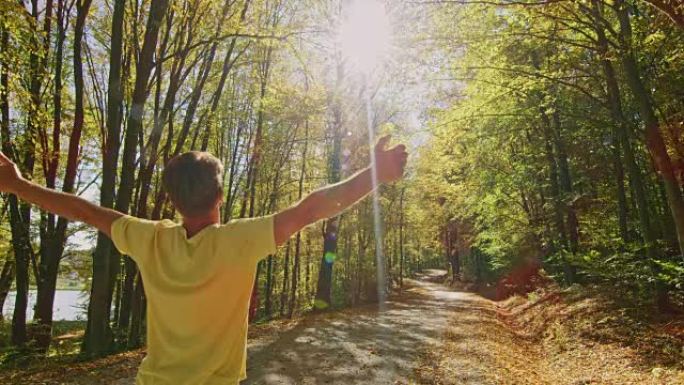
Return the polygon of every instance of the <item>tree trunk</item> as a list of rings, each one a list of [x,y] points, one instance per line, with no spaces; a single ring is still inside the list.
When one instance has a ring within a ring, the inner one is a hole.
[[[139,272],[136,274],[135,287],[131,304],[132,309],[131,314],[131,324],[128,335],[127,342],[127,347],[130,349],[134,349],[142,346],[142,327],[145,302],[144,297],[144,287],[142,278]]]
[[[31,206],[26,203],[19,204],[16,197],[10,197],[10,218],[16,265],[16,294],[12,325],[12,344],[22,347],[27,341],[28,337],[26,327],[26,312],[28,304],[29,274],[29,262],[33,256],[34,252],[31,245],[30,232]],[[30,78],[28,85],[31,106],[29,110],[24,141],[23,159],[19,162],[19,156],[10,148],[2,149],[15,155],[17,162],[25,176],[32,177],[35,163],[35,138],[41,124],[38,112],[41,108],[42,96],[42,84],[47,63],[50,44],[50,31],[52,19],[52,0],[45,3],[44,26],[41,35],[36,30],[36,34],[44,38],[41,49],[32,50],[29,56]],[[37,0],[31,0],[31,15],[34,19],[36,28],[39,20],[39,5]],[[2,119],[6,122],[8,131],[4,135],[9,147],[11,147],[9,128],[9,113]],[[4,38],[3,44],[7,46],[8,38]],[[9,107],[8,102],[2,108]]]
[[[54,223],[54,216],[50,214],[47,232],[43,238],[47,243],[44,248],[41,241],[41,254],[35,317],[38,325],[35,333],[36,347],[42,352],[46,352],[50,345],[52,330],[52,314],[59,266],[67,236],[68,219],[60,216],[55,227]],[[92,0],[84,0],[76,3],[77,14],[74,32],[73,49],[74,93],[75,98],[74,121],[70,137],[68,154],[63,186],[63,192],[73,193],[79,160],[80,143],[84,122],[84,90],[82,52],[82,42],[86,20]],[[52,159],[55,170],[59,159]],[[58,152],[60,143],[57,139],[55,145]],[[60,4],[60,11],[64,5]],[[54,178],[52,184],[54,188]]]
[[[297,304],[297,291],[299,278],[300,264],[301,234],[301,230],[296,233],[295,247],[294,260],[290,298],[288,318],[292,318]],[[305,123],[304,142],[302,152],[302,161],[300,171],[300,175],[298,183],[298,192],[297,201],[301,200],[303,195],[303,186],[306,173],[307,158],[309,138],[309,122],[308,119]],[[308,91],[308,86],[306,88]]]
[[[107,132],[104,141],[104,149],[102,159],[102,182],[100,190],[100,205],[109,208],[114,207],[116,177],[119,155],[123,100],[122,73],[123,49],[123,27],[126,0],[115,0],[113,8],[111,38],[111,45],[109,55],[109,65],[107,108]],[[118,256],[114,252],[114,248],[109,236],[99,232],[93,258],[93,275],[85,337],[83,342],[82,351],[90,356],[96,356],[104,354],[110,350],[112,340],[109,324],[108,310],[109,306],[109,286],[108,282],[113,272],[118,270]]]
[[[339,221],[339,217],[330,218],[326,221],[323,236],[323,253],[321,260],[314,305],[316,309],[326,309],[331,305],[333,264],[337,253],[337,242]],[[341,86],[344,79],[344,66],[340,59],[336,58],[337,62],[336,67],[336,87],[335,94],[332,98],[332,119],[330,133],[332,139],[331,148],[328,157],[328,183],[336,183],[340,181],[341,177],[341,136],[343,113],[341,103],[338,99]]]
[[[125,256],[123,261],[124,265],[124,274],[123,281],[121,284],[121,302],[117,320],[118,328],[122,334],[126,335],[130,325],[131,312],[134,293],[135,278],[138,273],[137,267],[134,261],[130,257]]]
[[[0,321],[4,321],[4,307],[5,301],[10,290],[15,273],[14,262],[10,258],[9,260],[9,254],[7,259],[3,265],[2,270],[0,273]]]
[[[660,217],[661,233],[667,247],[675,253],[677,252],[678,248],[676,228],[671,216],[664,184],[660,181],[657,186],[660,210],[657,211]]]
[[[288,295],[288,288],[290,269],[290,263],[291,241],[288,240],[285,253],[283,278],[282,287],[280,298],[280,303],[279,314],[282,318],[285,314],[285,309],[287,301]]]
[[[247,187],[249,194],[249,218],[254,217],[255,211],[256,187],[256,182],[260,163],[264,120],[264,105],[266,93],[270,75],[272,52],[273,48],[269,46],[266,50],[264,58],[259,68],[260,88],[259,108],[257,114],[256,130],[252,154],[250,161]],[[258,283],[262,265],[262,260],[257,264],[257,272],[255,276],[250,304],[251,309],[250,314],[250,322],[255,318],[259,302],[259,296]],[[203,148],[206,148],[206,143],[203,143]]]
[[[460,280],[460,257],[458,247],[458,226],[456,222],[452,221],[448,221],[445,226],[444,231],[444,244],[447,260],[451,267],[452,277],[452,282],[456,282]]]
[[[362,226],[357,226],[357,255],[356,278],[356,287],[352,290],[354,290],[353,300],[353,304],[359,303],[361,299],[364,278],[363,275],[363,265],[365,257],[365,240],[362,234]],[[361,212],[359,209],[359,213]]]
[[[147,84],[154,61],[153,56],[156,50],[159,28],[168,7],[168,0],[156,0],[151,2],[143,44],[136,69],[136,78],[125,137],[121,181],[116,199],[116,209],[127,214],[129,209],[133,191],[136,147],[144,116],[144,107],[147,96]],[[84,347],[87,354],[92,356],[105,354],[111,350],[113,338],[109,324],[113,286],[119,267],[119,256],[110,241],[99,238],[105,238],[104,234],[99,234],[93,265],[93,282]],[[114,186],[118,155],[121,115],[120,111],[122,99],[121,70],[124,7],[126,3],[122,0],[116,0],[112,29],[112,48],[110,54],[110,66],[108,116],[108,137],[107,150],[103,159],[103,187],[101,191],[101,205],[110,208],[114,201]]]
[[[12,345],[21,346],[27,342],[26,325],[26,311],[28,300],[28,262],[31,251],[29,242],[28,225],[24,226],[18,200],[15,195],[9,195],[8,200],[10,212],[10,222],[12,241],[12,245],[14,252],[16,289],[15,304],[12,321],[11,338]],[[0,112],[2,119],[0,126],[0,136],[3,152],[14,161],[17,162],[10,131],[10,114],[8,92],[8,68],[2,65],[0,75]],[[9,43],[9,33],[3,29],[0,38],[0,44],[4,52]]]
[[[618,129],[614,129],[611,137],[612,139],[612,145],[611,152],[614,164],[614,173],[616,189],[616,195],[618,215],[618,223],[621,240],[626,244],[629,242],[628,213],[627,199],[625,189],[625,179],[624,170],[621,157],[621,145],[619,137],[617,133]]]
[[[225,84],[226,79],[237,59],[237,57],[233,58],[233,54],[237,38],[233,38],[224,59],[222,70],[222,72],[216,91],[213,96],[209,114],[209,119],[212,120],[215,112],[219,104]],[[202,140],[201,150],[206,152],[212,124],[210,122],[204,126],[206,127]],[[240,19],[241,23],[245,20],[246,14],[250,4],[251,0],[246,0],[242,9]],[[194,148],[195,144],[193,143],[192,147]],[[270,51],[273,48],[269,48]]]
[[[642,175],[638,165],[630,139],[631,135],[627,121],[624,116],[618,82],[613,65],[608,56],[608,41],[602,26],[596,25],[598,49],[601,56],[602,67],[606,81],[606,86],[611,117],[615,123],[617,137],[615,142],[621,145],[631,185],[634,191],[633,196],[636,204],[642,237],[646,250],[648,259],[655,258],[655,250],[656,238],[651,224],[646,194]],[[593,8],[596,18],[600,17],[600,4],[595,0]]]
[[[273,280],[273,255],[269,255],[267,259],[266,285],[265,290],[266,297],[265,300],[265,317],[269,320],[272,314],[272,302]]]
[[[196,112],[207,79],[212,67],[218,45],[218,40],[211,47],[203,68],[193,89],[180,132],[173,155],[177,155],[181,152],[186,140]],[[225,81],[234,63],[233,54],[237,41],[237,37],[232,38],[225,57],[221,77],[216,94],[212,103],[212,114],[218,105]],[[225,19],[233,3],[231,0],[225,0],[221,21],[218,24],[214,37],[218,38]],[[240,20],[241,23],[245,20],[247,11],[251,0],[246,0],[241,11]]]
[[[663,182],[671,212],[676,228],[680,255],[684,257],[684,200],[673,166],[660,130],[660,126],[656,116],[650,93],[643,84],[633,50],[632,41],[632,32],[627,4],[621,0],[615,2],[614,7],[620,23],[620,42],[622,47],[621,63],[624,70],[627,83],[631,90],[639,109],[640,117],[644,122],[646,131],[646,144],[655,166]]]
[[[316,293],[314,305],[315,309],[322,310],[329,308],[332,304],[332,286],[333,264],[337,254],[337,239],[339,220],[339,216],[326,221],[324,236],[323,254],[320,266]]]
[[[573,189],[567,153],[565,149],[565,142],[562,133],[562,125],[560,119],[560,115],[558,111],[558,107],[556,107],[553,116],[554,133],[553,137],[555,152],[557,159],[559,174],[560,185],[562,193],[563,206],[566,216],[566,228],[568,235],[570,250],[575,255],[579,250],[579,234],[578,221],[573,203],[569,202],[572,198]],[[574,277],[574,272],[571,273]]]
[[[545,138],[545,147],[546,157],[549,169],[550,191],[553,201],[555,225],[560,239],[561,247],[555,247],[556,251],[561,253],[562,263],[566,283],[571,283],[574,281],[573,270],[564,254],[569,246],[565,223],[563,219],[563,202],[561,190],[559,182],[559,176],[557,159],[553,143],[554,142],[551,123],[545,110],[541,108],[541,116]]]
[[[144,154],[146,162],[140,161],[140,170],[138,176],[139,194],[134,200],[137,207],[135,215],[141,218],[149,218],[148,209],[148,199],[152,186],[152,179],[158,156],[158,150],[164,128],[175,104],[176,94],[182,83],[185,56],[173,60],[169,77],[169,83],[160,115],[158,112],[161,89],[163,66],[158,60],[155,64],[157,68],[155,107],[154,115],[155,117],[152,131],[141,153],[147,149],[147,154]],[[135,278],[138,274],[138,270],[134,261],[128,256],[124,256],[124,279],[121,292],[121,305],[119,313],[115,315],[117,317],[123,346],[127,345],[126,339],[132,334],[128,328],[130,324],[131,313],[141,308],[133,306],[133,302],[141,300],[135,297],[140,294],[134,287]],[[160,56],[166,52],[166,43],[170,36],[171,30],[167,28],[161,44]],[[161,211],[161,206],[155,206],[153,216],[159,215]],[[173,16],[168,16],[167,25],[172,22]],[[182,41],[177,40],[178,46],[182,45]],[[192,36],[191,32],[187,30],[187,35]],[[134,315],[134,318],[140,318],[140,315]],[[188,37],[188,43],[192,37]]]
[[[400,198],[400,211],[399,234],[399,243],[400,265],[399,280],[400,284],[400,288],[403,288],[404,268],[405,261],[404,242],[404,202],[405,188],[402,188]]]

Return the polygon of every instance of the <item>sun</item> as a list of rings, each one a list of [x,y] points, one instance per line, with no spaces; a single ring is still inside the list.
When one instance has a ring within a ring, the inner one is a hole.
[[[387,57],[389,52],[391,36],[391,27],[385,4],[377,0],[351,0],[343,10],[343,20],[339,32],[340,48],[344,59],[354,68],[364,74],[369,74],[382,65]]]

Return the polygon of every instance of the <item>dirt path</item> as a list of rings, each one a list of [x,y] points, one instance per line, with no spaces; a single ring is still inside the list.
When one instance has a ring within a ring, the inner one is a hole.
[[[437,270],[427,272],[416,280],[406,280],[406,290],[390,298],[381,311],[377,304],[327,313],[310,315],[295,321],[276,321],[251,328],[248,349],[248,379],[241,385],[272,384],[416,384],[416,374],[425,374],[425,366],[439,365],[439,359],[431,360],[429,352],[442,344],[448,326],[458,322],[463,331],[463,338],[459,338],[459,351],[450,356],[458,359],[458,384],[491,384],[485,380],[486,374],[498,370],[473,352],[492,338],[492,334],[476,332],[482,322],[495,322],[494,304],[475,294],[453,291],[433,281],[445,272]],[[95,361],[51,365],[46,367],[0,373],[0,384],[103,384],[132,385],[138,365],[145,351],[139,350],[111,356]],[[422,375],[423,383],[434,382]],[[423,371],[415,370],[421,364]]]
[[[651,333],[651,338],[641,338],[639,343],[624,345],[618,337],[630,339],[634,336],[615,326],[600,329],[605,320],[618,318],[610,307],[601,307],[594,296],[576,299],[566,296],[566,301],[547,301],[548,298],[562,298],[557,291],[532,303],[522,298],[509,303],[494,303],[475,294],[456,291],[434,282],[445,272],[434,270],[407,282],[405,290],[392,296],[382,310],[373,305],[320,314],[309,314],[297,320],[274,321],[251,327],[248,348],[248,379],[240,385],[372,384],[479,385],[576,385],[583,384],[640,385],[644,384],[665,385],[684,384],[684,373],[679,366],[665,366],[665,361],[647,361],[654,341],[665,347],[662,333]],[[137,368],[145,353],[138,350],[110,356],[95,361],[69,362],[50,361],[28,368],[0,371],[0,384],[64,384],[79,385],[102,384],[133,385]]]
[[[408,282],[409,287],[403,294],[394,296],[388,300],[384,309],[379,310],[377,305],[310,317],[303,320],[292,329],[273,337],[255,341],[250,344],[248,364],[248,379],[243,384],[405,384],[413,382],[414,372],[420,353],[433,345],[439,344],[448,322],[454,317],[457,310],[465,315],[478,309],[486,301],[474,294],[452,291],[439,284],[431,282],[431,278],[444,272],[428,270],[427,275]],[[479,383],[477,364],[470,363],[468,376],[473,384]],[[465,344],[478,344],[476,340],[466,340]]]

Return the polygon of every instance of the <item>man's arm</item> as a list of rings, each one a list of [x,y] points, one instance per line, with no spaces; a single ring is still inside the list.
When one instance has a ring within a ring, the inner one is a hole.
[[[77,196],[48,189],[33,183],[23,178],[15,164],[0,151],[0,191],[11,193],[24,200],[37,205],[48,211],[71,220],[84,222],[95,227],[104,234],[110,237],[111,226],[114,221],[123,215],[117,211],[101,207]]]
[[[321,188],[311,193],[293,206],[277,214],[274,219],[274,237],[277,245],[283,244],[292,235],[303,228],[319,220],[336,216],[360,200],[373,190],[372,171],[370,166],[341,182]],[[378,183],[387,183],[397,180],[402,176],[408,155],[404,145],[398,145],[388,150],[384,150],[390,138],[388,135],[379,140],[374,148]]]

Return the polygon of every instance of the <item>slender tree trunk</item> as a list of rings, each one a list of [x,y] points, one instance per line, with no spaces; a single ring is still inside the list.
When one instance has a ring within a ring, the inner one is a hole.
[[[126,213],[133,209],[134,202],[138,202],[138,216],[147,217],[147,196],[149,192],[151,177],[151,173],[157,158],[157,149],[165,119],[168,115],[168,107],[163,108],[162,117],[156,116],[153,132],[148,142],[151,146],[146,162],[141,162],[137,181],[139,188],[137,197],[133,196],[135,181],[135,158],[137,153],[136,148],[138,144],[142,145],[144,110],[145,104],[148,97],[148,85],[151,72],[155,65],[160,65],[154,59],[162,23],[166,15],[169,4],[169,0],[156,0],[151,3],[143,44],[136,68],[136,78],[131,102],[132,108],[128,117],[128,125],[124,139],[121,180],[117,194],[116,209],[121,212]],[[132,269],[130,258],[126,258],[127,273],[136,276],[136,284],[130,304],[131,318],[131,323],[128,331],[127,346],[132,349],[141,345],[141,320],[144,309],[141,304],[144,298],[143,280],[136,267]],[[177,90],[181,70],[173,74],[165,103],[173,103],[176,88]],[[167,35],[169,30],[172,17],[167,18]],[[165,52],[166,40],[163,39],[161,52]],[[122,314],[121,320],[128,320],[128,314]],[[144,156],[144,147],[139,153]],[[179,62],[185,63],[182,57]],[[177,66],[183,68],[182,63]],[[163,75],[158,73],[158,78]],[[127,332],[122,328],[123,333]]]
[[[404,248],[404,202],[405,188],[402,188],[400,198],[400,210],[399,233],[399,243],[400,265],[399,280],[400,284],[400,288],[404,289],[403,288],[404,270],[405,257]]]
[[[332,286],[333,264],[337,254],[337,240],[339,221],[338,217],[327,220],[325,226],[323,252],[319,272],[315,301],[314,305],[316,309],[321,310],[329,308],[332,303]]]
[[[640,225],[642,239],[646,247],[646,252],[649,259],[655,258],[655,250],[656,238],[651,224],[647,199],[642,175],[638,165],[630,139],[631,135],[627,121],[624,116],[618,82],[613,65],[608,56],[608,41],[602,26],[596,26],[598,48],[601,59],[603,72],[606,79],[606,84],[609,106],[612,118],[615,123],[617,137],[614,142],[620,145],[624,154],[624,158],[631,185],[634,191],[633,197],[635,201]],[[596,18],[601,17],[601,10],[599,2],[595,0],[593,8]]]
[[[305,285],[305,290],[306,300],[309,301],[311,297],[312,293],[311,284],[311,250],[310,239],[311,238],[307,237],[306,242],[306,254]]]
[[[131,324],[128,335],[127,342],[127,347],[133,349],[142,346],[142,327],[145,303],[144,296],[144,290],[143,281],[139,271],[135,280],[135,287],[131,304],[132,311],[131,312]]]
[[[321,260],[314,305],[318,309],[324,309],[328,307],[332,304],[332,284],[333,266],[337,253],[339,219],[339,215],[338,217],[328,219],[325,224],[325,228],[323,236],[323,253]],[[336,183],[340,181],[341,177],[341,135],[343,120],[343,113],[339,94],[344,78],[344,67],[342,61],[336,57],[337,62],[336,67],[336,89],[331,101],[332,119],[330,126],[330,134],[332,139],[331,148],[328,157],[328,183]]]
[[[154,55],[157,46],[158,34],[162,20],[168,7],[168,0],[156,0],[151,3],[143,45],[137,65],[135,85],[131,102],[132,107],[128,119],[128,125],[124,141],[124,146],[121,181],[117,196],[116,209],[122,212],[129,212],[135,179],[135,174],[130,171],[135,169],[136,148],[138,141],[138,137],[141,132],[144,118],[144,107],[148,95],[147,88],[150,74],[154,64]]]
[[[21,346],[27,342],[26,325],[26,311],[28,300],[28,262],[31,251],[29,242],[28,225],[24,226],[18,199],[15,195],[9,195],[8,200],[10,211],[10,223],[12,239],[12,245],[14,252],[16,289],[15,304],[12,321],[11,338],[12,345]],[[2,150],[13,161],[17,162],[10,131],[10,116],[8,92],[8,69],[4,64],[0,69],[0,111],[2,119],[0,127]],[[4,52],[9,43],[9,33],[3,29],[0,36],[0,44]]]
[[[118,317],[118,329],[124,334],[126,334],[130,326],[131,306],[133,299],[135,278],[138,273],[137,267],[134,261],[130,257],[126,256],[124,259],[124,274],[123,281],[121,284],[121,302]]]
[[[568,238],[565,225],[563,218],[563,207],[561,190],[558,175],[558,166],[553,144],[553,137],[551,123],[546,112],[542,109],[540,114],[544,128],[543,129],[545,137],[545,147],[546,157],[549,169],[550,192],[553,200],[554,213],[554,217],[557,233],[560,238],[560,247],[556,248],[556,252],[565,253],[568,248]],[[572,283],[574,280],[571,267],[563,254],[562,260],[566,283]]]
[[[264,105],[266,93],[270,75],[272,52],[273,47],[267,47],[265,54],[264,59],[259,68],[260,82],[260,91],[259,108],[257,114],[257,122],[252,155],[249,168],[250,172],[248,176],[249,204],[249,217],[253,217],[255,212],[256,184],[260,162],[262,148],[264,117]],[[254,282],[250,304],[251,309],[250,314],[250,321],[254,319],[259,302],[259,295],[258,284],[260,275],[262,268],[262,260],[258,264]]]
[[[206,61],[194,87],[178,139],[173,154],[178,155],[181,151],[189,133],[207,79],[212,67],[218,45],[218,40],[210,49]],[[211,104],[215,111],[214,105],[218,106],[218,102],[227,76],[230,72],[234,63],[233,54],[237,41],[237,37],[231,39],[229,47],[224,60],[222,73],[217,90],[216,101]],[[223,26],[223,21],[227,16],[229,11],[234,3],[229,0],[225,1],[221,20],[218,24],[214,37],[217,39]],[[241,11],[240,21],[241,23],[245,20],[250,0],[246,0]]]
[[[37,351],[44,353],[49,346],[51,335],[53,306],[59,261],[63,252],[64,242],[60,242],[55,226],[55,214],[43,212],[41,216],[40,235],[40,260],[38,264],[39,273],[36,278],[37,294],[34,317],[35,324],[33,328],[32,338]],[[45,149],[49,154],[44,162],[44,171],[47,187],[54,189],[60,157],[61,120],[62,110],[61,96],[63,87],[62,80],[63,52],[66,30],[64,13],[65,1],[59,0],[57,11],[57,34],[54,77],[52,150]]]
[[[625,244],[629,242],[628,213],[627,199],[625,189],[625,179],[624,170],[621,157],[621,145],[619,137],[617,133],[617,129],[613,129],[612,140],[613,141],[611,151],[613,157],[615,178],[617,207],[618,211],[618,225],[621,239]]]
[[[164,128],[171,115],[177,92],[181,85],[184,77],[185,56],[172,61],[168,82],[169,82],[160,114],[158,110],[161,90],[163,67],[161,62],[154,63],[157,67],[155,109],[154,114],[155,118],[152,131],[141,153],[147,149],[145,161],[140,163],[140,170],[138,179],[139,193],[135,200],[137,204],[136,217],[149,218],[148,209],[148,198],[152,188],[152,179],[158,158],[158,150]],[[124,256],[124,271],[125,275],[122,287],[122,298],[120,312],[116,315],[123,340],[121,344],[125,346],[127,337],[131,335],[128,329],[131,321],[131,313],[142,309],[138,307],[133,307],[132,302],[141,300],[132,298],[140,293],[134,289],[134,280],[138,273],[136,264],[130,257]],[[167,42],[171,34],[170,25],[174,17],[170,15],[167,18],[167,26],[160,50],[162,55],[166,52]],[[187,33],[187,41],[178,40],[176,49],[181,50],[182,44],[190,44],[192,37],[192,28],[184,24],[183,36]],[[160,216],[162,206],[155,204],[152,217]],[[139,319],[141,315],[134,315],[133,318]],[[193,18],[189,18],[187,23],[191,23]],[[169,138],[173,134],[169,133]]]
[[[266,285],[265,290],[265,296],[266,294],[265,303],[265,317],[268,319],[272,316],[272,303],[273,281],[273,255],[269,255],[267,259]]]
[[[664,184],[663,184],[661,180],[657,187],[658,193],[658,200],[661,210],[658,210],[660,218],[661,230],[662,236],[666,243],[667,247],[676,252],[678,248],[676,228],[670,212]]]
[[[238,167],[237,161],[240,144],[240,139],[242,132],[243,125],[238,122],[238,125],[235,136],[235,144],[232,152],[230,165],[228,186],[226,188],[226,195],[224,211],[224,221],[228,221],[232,216],[233,209],[239,183],[235,181],[235,179]]]
[[[292,240],[288,240],[285,253],[283,278],[282,287],[280,295],[280,303],[279,314],[282,318],[285,314],[285,309],[287,301],[288,295],[288,288],[290,269],[289,271],[290,263],[291,241]]]
[[[26,312],[28,304],[29,274],[29,263],[35,254],[31,246],[30,233],[31,206],[26,203],[18,203],[16,197],[10,197],[10,214],[16,265],[16,292],[15,305],[12,323],[12,344],[22,346],[27,342],[28,338],[26,327]],[[31,106],[29,110],[24,140],[23,159],[19,163],[25,176],[32,177],[35,163],[35,139],[41,124],[39,113],[42,100],[42,84],[49,54],[50,31],[52,20],[52,0],[45,3],[44,18],[42,49],[33,50],[29,56],[30,76],[28,87]],[[35,21],[35,26],[39,25],[39,5],[37,0],[31,0],[31,15]],[[2,120],[7,122],[8,130],[4,136],[10,147],[11,145],[9,131],[9,114]],[[7,38],[2,42],[5,46],[9,43]],[[17,153],[15,161],[20,160]],[[5,102],[3,108],[10,105]]]
[[[365,257],[365,240],[362,234],[362,226],[357,226],[357,252],[356,281],[356,286],[354,289],[353,304],[356,304],[360,302],[364,279],[363,274],[363,265]],[[361,212],[359,209],[359,215]]]
[[[11,287],[12,282],[15,274],[14,261],[10,259],[8,254],[8,257],[3,265],[2,270],[0,273],[0,321],[4,321],[4,311],[3,311],[5,302]]]
[[[567,153],[565,149],[565,142],[562,134],[562,125],[560,119],[560,115],[558,111],[558,107],[556,107],[553,116],[554,133],[553,137],[555,152],[557,157],[560,185],[562,193],[563,205],[566,216],[566,228],[568,235],[570,250],[575,255],[579,250],[579,227],[574,203],[568,202],[572,197],[573,189]],[[574,272],[571,274],[574,276]]]
[[[47,243],[46,247],[41,247],[40,272],[36,308],[37,332],[35,336],[37,349],[45,353],[50,346],[52,327],[52,314],[59,266],[67,236],[67,230],[68,220],[62,216],[58,219],[56,227],[53,226],[55,216],[51,216],[46,238]],[[84,122],[84,88],[82,54],[82,42],[86,20],[92,0],[83,0],[76,3],[77,14],[74,31],[73,52],[74,91],[75,100],[74,122],[70,137],[64,181],[62,188],[64,192],[72,193],[74,189],[79,159],[80,143]],[[59,159],[53,159],[55,171]],[[55,140],[55,146],[59,150],[59,141]],[[64,6],[60,4],[60,10]],[[54,188],[54,178],[52,184]]]
[[[42,212],[40,228],[40,240],[38,269],[39,273],[36,278],[37,295],[34,316],[35,324],[32,331],[32,336],[37,352],[45,353],[50,344],[51,334],[53,306],[59,261],[63,251],[63,244],[58,242],[55,225],[55,214]],[[64,43],[66,31],[64,12],[64,1],[60,0],[57,5],[57,37],[55,55],[53,110],[52,149],[44,148],[48,154],[47,159],[43,161],[46,187],[51,189],[55,188],[60,157],[61,122],[62,110],[61,94],[63,89],[62,75]]]
[[[145,102],[147,98],[147,84],[153,64],[153,56],[156,49],[159,29],[168,6],[168,0],[156,0],[151,2],[143,44],[136,68],[136,78],[125,137],[121,181],[116,199],[116,209],[127,214],[130,207],[134,182],[135,159],[138,136],[142,128]],[[88,355],[100,355],[109,352],[112,347],[113,337],[109,326],[111,301],[115,277],[118,273],[119,263],[119,256],[109,241],[97,241],[100,251],[96,250],[93,266],[93,282],[84,347]],[[118,139],[121,123],[120,109],[122,100],[121,73],[121,55],[123,32],[124,0],[117,0],[113,17],[109,89],[110,97],[108,108],[108,139],[103,168],[107,173],[106,179],[103,170],[103,188],[101,194],[101,205],[110,208],[114,201],[114,185],[119,146]]]
[[[302,231],[298,231],[296,236],[295,245],[294,261],[290,299],[288,318],[292,318],[297,304],[297,292],[299,276],[300,266],[301,233]],[[305,125],[304,140],[302,154],[302,160],[300,172],[300,177],[298,183],[298,195],[297,199],[301,201],[303,194],[303,186],[306,173],[307,156],[309,139],[309,123],[307,119]]]
[[[221,76],[218,83],[216,91],[213,96],[209,114],[209,123],[205,125],[205,130],[202,137],[201,150],[206,151],[211,133],[212,121],[213,121],[215,113],[218,107],[225,85],[226,80],[237,59],[233,54],[236,44],[237,38],[233,38],[224,58]],[[251,0],[246,0],[241,13],[241,22],[245,21],[246,14],[250,4]],[[193,139],[192,149],[195,145],[194,140]]]
[[[123,27],[126,0],[115,0],[112,18],[111,43],[109,58],[109,65],[107,108],[107,131],[104,143],[102,174],[102,182],[100,190],[100,205],[109,208],[114,207],[116,175],[118,165],[123,102],[122,72],[123,50]],[[118,270],[119,259],[114,250],[113,244],[108,236],[99,232],[93,258],[93,275],[85,337],[83,342],[82,351],[91,357],[104,354],[110,350],[112,339],[109,324],[108,310],[109,304],[109,290],[108,281],[113,272]]]
[[[458,246],[458,238],[459,236],[457,223],[452,221],[448,221],[445,227],[444,234],[445,241],[444,241],[447,257],[447,259],[451,266],[452,276],[452,282],[456,282],[460,280],[460,256]]]

